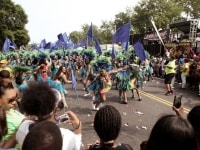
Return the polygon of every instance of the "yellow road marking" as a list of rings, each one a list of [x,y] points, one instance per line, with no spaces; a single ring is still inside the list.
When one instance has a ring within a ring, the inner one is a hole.
[[[172,102],[170,102],[166,100],[161,98],[148,93],[140,90],[140,93],[144,95],[145,95],[145,96],[157,101],[169,106],[172,106],[173,105]],[[185,113],[189,113],[190,109],[184,107],[184,111]]]

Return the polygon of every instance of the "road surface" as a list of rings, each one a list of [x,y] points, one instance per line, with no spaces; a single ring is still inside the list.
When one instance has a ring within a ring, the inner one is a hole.
[[[176,114],[172,110],[173,95],[165,96],[166,91],[163,79],[156,78],[152,81],[149,81],[144,85],[144,89],[141,91],[142,95],[142,101],[137,101],[137,95],[135,91],[135,95],[136,99],[131,98],[131,91],[128,91],[128,104],[120,104],[118,101],[118,91],[113,88],[107,94],[107,100],[105,104],[113,105],[118,109],[122,116],[122,126],[120,134],[117,140],[118,142],[130,144],[134,150],[140,150],[140,144],[143,140],[147,140],[153,126],[159,117],[164,114]],[[83,141],[82,149],[86,149],[87,144],[95,142],[98,138],[94,130],[92,125],[93,121],[96,111],[93,111],[91,103],[92,101],[92,96],[83,97],[84,93],[82,82],[77,82],[77,92],[73,91],[70,84],[66,84],[69,94],[67,100],[67,102],[71,110],[76,113],[82,122],[82,143]],[[180,89],[180,85],[176,84],[174,90],[176,95],[183,95],[182,102],[185,108],[184,118],[193,106],[200,104],[200,97],[197,96],[197,91],[193,91],[188,89]],[[72,129],[70,125],[64,124],[60,125],[70,129]]]

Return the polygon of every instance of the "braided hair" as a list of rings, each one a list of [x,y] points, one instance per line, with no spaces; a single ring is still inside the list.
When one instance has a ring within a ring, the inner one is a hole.
[[[108,142],[116,140],[119,134],[121,128],[122,122],[121,115],[118,110],[114,107],[110,105],[107,105],[103,107],[98,111],[97,112],[94,119],[94,128],[99,137],[103,143],[103,146],[106,147],[112,147],[114,143]]]

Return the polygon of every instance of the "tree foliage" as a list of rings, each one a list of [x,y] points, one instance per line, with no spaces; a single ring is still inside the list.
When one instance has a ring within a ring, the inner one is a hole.
[[[200,9],[200,4],[199,0],[189,0],[191,1],[187,0],[180,0],[182,1],[177,0],[177,3],[181,3],[179,4],[183,6],[183,11],[186,16],[187,17],[196,18],[200,18],[200,11],[199,7]]]
[[[73,40],[74,43],[80,43],[78,42],[82,39],[84,39],[84,38],[82,33],[77,31],[74,31],[70,33],[69,38]]]
[[[182,6],[177,4],[175,0],[143,0],[134,8],[133,19],[133,25],[135,29],[136,30],[141,33],[147,32],[147,31],[151,30],[152,26],[150,20],[150,19],[152,16],[158,28],[166,28],[167,24],[171,23],[174,18],[180,18],[183,8]]]
[[[98,36],[100,43],[104,44],[111,43],[112,43],[112,35],[116,29],[115,30],[115,26],[113,22],[111,21],[102,21],[102,25],[101,25],[97,36]]]
[[[152,30],[152,25],[150,21],[150,17],[153,17],[157,27],[160,28],[165,29],[167,25],[171,23],[175,20],[177,20],[189,18],[194,18],[198,19],[200,16],[200,5],[199,0],[170,0],[141,0],[136,6],[131,8],[131,7],[127,8],[124,12],[121,12],[116,15],[115,14],[115,18],[114,22],[116,26],[120,26],[123,24],[127,23],[128,21],[131,22],[134,33],[144,33]]]
[[[30,39],[28,32],[25,28],[25,26],[28,22],[28,20],[27,16],[24,11],[22,7],[19,5],[14,4],[11,0],[1,0],[0,5],[0,23],[1,21],[0,28],[0,46],[2,47],[6,37],[10,38],[18,47],[22,45],[27,45]]]

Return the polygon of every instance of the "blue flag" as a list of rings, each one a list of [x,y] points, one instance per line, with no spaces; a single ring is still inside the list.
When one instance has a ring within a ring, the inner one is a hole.
[[[14,42],[10,42],[12,41],[8,38],[6,38],[6,39],[3,46],[3,52],[8,52],[10,48],[15,49],[17,48],[16,44]]]
[[[139,57],[141,61],[145,60],[146,58],[145,51],[143,46],[141,42],[139,41],[138,41],[133,45],[135,54]]]
[[[90,44],[92,44],[93,40],[93,27],[91,22],[91,26],[90,26],[88,31],[87,34],[87,45]]]
[[[57,41],[53,43],[52,50],[58,50],[59,49],[61,44],[59,43],[61,43],[60,40],[57,40]]]
[[[69,40],[66,47],[68,49],[74,49],[74,43],[70,38]]]
[[[48,50],[52,50],[53,46],[54,45],[50,42],[49,42],[45,45],[44,49]]]
[[[39,47],[40,50],[44,50],[44,48],[46,45],[46,41],[47,40],[43,39],[40,44]]]
[[[10,48],[14,49],[14,51],[17,47],[15,43],[13,42],[10,43]]]
[[[75,77],[72,69],[71,70],[72,85],[72,89],[76,90],[76,85],[77,85]]]
[[[124,25],[117,29],[118,30],[114,33],[113,38],[113,40],[111,40],[115,43],[124,42],[129,42],[129,38],[130,28],[130,23],[128,23]]]
[[[6,39],[3,46],[3,52],[8,52],[9,51],[11,40],[10,42],[9,38],[6,38]]]
[[[64,42],[65,41],[62,33],[61,33],[57,35],[58,39],[62,42]]]
[[[36,43],[33,43],[31,47],[31,50],[37,50],[38,48]]]
[[[95,39],[95,46],[96,52],[100,55],[102,55],[102,49],[101,48],[98,40],[96,36]]]
[[[66,32],[64,33],[63,34],[63,39],[66,44],[68,41],[68,37]]]

